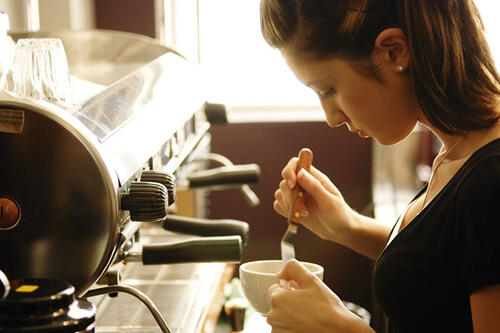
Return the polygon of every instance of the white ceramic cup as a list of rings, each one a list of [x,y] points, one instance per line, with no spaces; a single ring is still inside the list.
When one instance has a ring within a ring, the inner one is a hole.
[[[256,311],[265,316],[269,312],[271,305],[267,293],[268,288],[273,284],[278,284],[283,285],[276,276],[282,269],[284,265],[283,260],[262,260],[258,261],[246,262],[239,267],[239,276],[242,286],[243,291],[250,304]],[[322,280],[324,271],[323,267],[317,264],[306,262],[299,262],[303,265],[312,273]]]

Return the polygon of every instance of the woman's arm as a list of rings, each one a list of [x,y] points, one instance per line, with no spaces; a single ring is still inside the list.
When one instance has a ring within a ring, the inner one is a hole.
[[[474,333],[500,333],[500,285],[493,285],[482,288],[470,295],[470,302]]]
[[[371,259],[376,260],[384,249],[391,229],[391,227],[372,218],[364,216],[356,212],[352,212],[352,221],[350,224],[350,229],[340,237],[333,237],[332,241],[341,244]]]

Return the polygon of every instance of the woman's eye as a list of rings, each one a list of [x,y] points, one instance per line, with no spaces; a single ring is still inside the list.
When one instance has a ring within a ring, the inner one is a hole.
[[[329,90],[323,92],[319,92],[319,96],[321,99],[325,99],[334,95],[335,93],[335,91],[332,87],[331,89],[327,89]]]

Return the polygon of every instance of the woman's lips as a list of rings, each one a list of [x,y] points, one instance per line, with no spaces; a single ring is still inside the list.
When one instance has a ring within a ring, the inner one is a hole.
[[[356,131],[358,135],[362,138],[368,138],[369,136],[364,132],[360,130],[358,130]]]
[[[346,123],[346,124],[348,128],[351,133],[355,133],[357,134],[362,138],[368,138],[369,136],[364,131],[353,128],[351,123],[349,122]]]

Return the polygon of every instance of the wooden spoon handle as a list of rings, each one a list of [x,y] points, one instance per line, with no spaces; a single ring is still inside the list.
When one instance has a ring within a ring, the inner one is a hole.
[[[305,199],[305,192],[299,184],[297,183],[296,187],[292,191],[292,204],[288,219],[289,222],[293,222],[298,223],[303,212],[307,210],[304,199]],[[299,158],[297,165],[296,172],[297,174],[302,168],[309,172],[311,164],[312,164],[313,154],[311,150],[307,148],[302,148],[300,151],[298,156]]]

